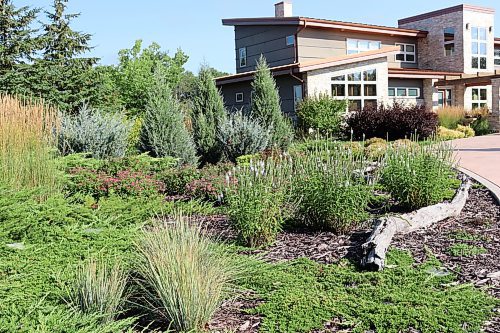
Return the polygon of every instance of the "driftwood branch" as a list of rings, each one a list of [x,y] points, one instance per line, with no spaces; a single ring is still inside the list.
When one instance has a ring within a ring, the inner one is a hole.
[[[464,178],[453,200],[449,203],[442,203],[420,209],[411,213],[396,216],[394,215],[380,218],[375,221],[375,226],[371,234],[366,243],[362,245],[364,252],[364,256],[362,260],[362,266],[372,270],[382,270],[385,265],[386,254],[393,238],[397,234],[406,234],[422,228],[426,228],[447,218],[457,216],[461,213],[469,195],[469,190],[472,184],[470,179]]]

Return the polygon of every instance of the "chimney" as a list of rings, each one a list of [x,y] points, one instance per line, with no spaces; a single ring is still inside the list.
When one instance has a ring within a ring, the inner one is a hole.
[[[290,17],[293,15],[292,10],[292,1],[290,0],[285,0],[275,4],[275,17],[279,18],[286,17]]]

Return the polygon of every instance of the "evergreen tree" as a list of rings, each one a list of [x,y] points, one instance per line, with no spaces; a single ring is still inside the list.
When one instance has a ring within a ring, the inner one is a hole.
[[[195,145],[190,134],[185,125],[185,116],[182,110],[180,103],[173,94],[165,76],[161,70],[157,69],[153,76],[154,80],[154,84],[148,94],[145,113],[141,135],[141,140],[144,150],[151,152],[154,156],[161,157],[169,156],[179,158],[183,164],[195,164],[197,161]]]
[[[276,86],[276,83],[263,56],[261,56],[257,64],[256,72],[252,84],[253,91],[252,95],[251,116],[257,119],[264,125],[271,129],[271,148],[285,149],[290,143],[293,137],[293,129],[289,120],[282,114],[279,93]]]
[[[216,85],[212,72],[209,67],[203,66],[200,71],[196,82],[192,99],[193,103],[193,115],[192,117],[194,138],[198,152],[203,158],[204,162],[217,163],[221,157],[221,147],[217,140],[217,130],[221,122],[226,115],[223,99]]]
[[[65,14],[68,0],[54,0],[53,7],[53,12],[46,12],[49,22],[44,24],[42,38],[44,45],[42,58],[34,62],[31,85],[33,93],[55,104],[65,111],[75,111],[85,101],[92,102],[99,86],[95,83],[99,80],[97,74],[92,67],[99,59],[82,57],[84,54],[91,50],[90,43],[91,35],[86,33],[78,32],[71,29],[71,22],[81,14]]]
[[[23,81],[26,76],[26,70],[35,55],[41,48],[40,38],[34,35],[38,31],[32,28],[32,24],[40,10],[37,8],[31,8],[27,6],[17,8],[13,5],[11,0],[0,0],[0,79],[1,83],[0,90],[11,93],[23,93],[25,89]]]

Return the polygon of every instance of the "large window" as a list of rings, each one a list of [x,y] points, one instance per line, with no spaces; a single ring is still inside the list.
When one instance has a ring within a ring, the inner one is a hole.
[[[388,92],[389,96],[389,97],[400,98],[419,98],[420,96],[420,88],[416,88],[396,87],[390,87]]]
[[[247,63],[247,56],[246,47],[244,47],[239,49],[239,63],[240,67],[246,67]]]
[[[415,44],[411,44],[395,43],[397,44],[395,45],[400,47],[400,51],[396,56],[396,61],[400,62],[415,63],[416,61],[416,48]]]
[[[372,50],[376,50],[381,48],[381,42],[379,41],[362,40],[354,39],[347,39],[347,54],[358,54],[358,53]]]
[[[445,28],[444,31],[444,46],[445,56],[451,56],[454,54],[455,50],[455,28]]]
[[[485,108],[488,106],[487,93],[487,89],[485,88],[473,88],[472,91],[472,109]]]
[[[494,62],[495,66],[500,66],[500,49],[495,49],[494,54]]]
[[[349,100],[349,111],[356,111],[361,110],[366,107],[377,107],[377,83],[376,85],[377,76],[376,69],[363,71],[350,73],[350,74],[332,77],[332,96]]]
[[[483,70],[487,69],[487,28],[481,27],[471,27],[472,41],[472,69],[479,69]]]

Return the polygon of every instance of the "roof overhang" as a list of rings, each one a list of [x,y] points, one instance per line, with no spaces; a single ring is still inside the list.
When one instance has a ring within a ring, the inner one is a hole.
[[[500,38],[495,38],[494,41],[495,46],[499,46],[500,48]]]
[[[398,20],[398,24],[401,25],[419,21],[436,17],[448,14],[455,12],[466,11],[471,11],[480,13],[491,14],[495,14],[495,9],[491,8],[470,5],[464,4],[446,8],[418,15],[405,18]]]
[[[433,79],[444,80],[447,78],[460,78],[463,73],[453,72],[449,72],[430,70],[417,69],[405,68],[389,68],[389,78],[395,78],[418,79]]]
[[[488,73],[468,74],[463,74],[459,77],[453,77],[455,78],[448,77],[435,83],[435,86],[459,85],[470,86],[479,86],[490,85],[492,80],[496,79],[500,79],[500,70],[497,70],[493,73]]]
[[[381,49],[363,52],[357,54],[333,57],[323,59],[315,61],[311,61],[269,68],[273,76],[288,75],[292,75],[309,71],[355,63],[377,59],[385,57],[389,55],[397,53],[401,48],[392,45],[391,47],[385,47]],[[247,72],[216,78],[216,84],[221,85],[252,80],[255,73],[255,71],[251,71]]]
[[[271,17],[265,18],[247,18],[225,19],[222,20],[223,25],[230,26],[280,25],[295,25],[299,27],[319,28],[364,33],[395,36],[414,37],[422,38],[427,36],[428,32],[420,30],[398,28],[356,23],[318,19],[303,17],[285,17],[281,18]]]

